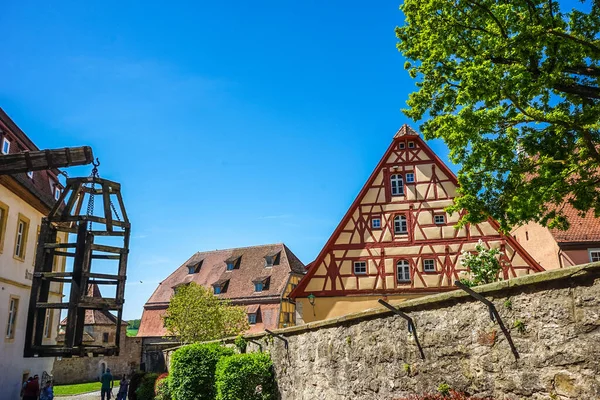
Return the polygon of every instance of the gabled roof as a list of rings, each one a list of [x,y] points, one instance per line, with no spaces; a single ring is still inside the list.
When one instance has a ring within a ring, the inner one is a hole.
[[[267,296],[281,296],[285,288],[290,273],[304,274],[304,264],[282,243],[239,248],[201,252],[195,254],[161,282],[146,304],[146,306],[161,304],[167,305],[173,293],[172,288],[183,282],[193,282],[210,289],[213,285],[230,280],[226,293],[219,294],[219,297],[231,299],[256,298]],[[254,292],[253,279],[265,276],[271,277],[269,289],[259,293]],[[265,267],[264,257],[276,253],[281,253],[281,258],[279,264],[268,268]],[[196,274],[189,274],[187,266],[201,259],[204,261],[202,267]],[[226,271],[226,262],[240,259],[240,267],[230,271]]]
[[[84,325],[116,325],[117,317],[107,311],[101,310],[86,310],[85,312]],[[102,296],[99,287],[95,284],[91,284],[93,285],[88,285],[87,296],[97,298],[102,298]],[[67,318],[64,318],[60,323],[60,325],[67,325]],[[122,321],[122,325],[127,325],[127,321]]]
[[[311,267],[304,278],[299,283],[297,287],[288,295],[293,299],[300,296],[306,296],[305,290],[310,280],[319,266],[324,260],[330,248],[335,242],[343,228],[351,219],[354,212],[357,208],[369,189],[373,184],[386,162],[399,142],[407,137],[419,144],[419,147],[448,178],[454,185],[458,186],[458,180],[452,170],[438,157],[417,132],[405,124],[396,133],[388,148],[367,180],[340,222],[316,258],[309,264]],[[507,243],[513,248],[518,251],[535,272],[544,270],[524,249],[511,235],[505,235],[504,237]],[[499,230],[499,224],[490,218],[487,222],[495,229]]]
[[[589,211],[582,216],[581,213],[568,203],[562,209],[566,218],[570,224],[569,229],[566,230],[550,229],[550,231],[558,243],[600,242],[600,218],[595,218],[593,211]]]

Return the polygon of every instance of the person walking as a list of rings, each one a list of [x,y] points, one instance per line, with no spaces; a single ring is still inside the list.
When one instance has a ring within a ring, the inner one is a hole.
[[[39,379],[38,375],[34,375],[33,379],[27,382],[27,383],[23,391],[23,400],[37,400],[40,394]]]
[[[52,384],[50,380],[46,382],[46,383],[41,391],[40,396],[40,400],[53,400],[54,396]]]
[[[109,368],[107,368],[105,373],[101,375],[101,399],[104,400],[110,400],[112,396],[112,390],[114,386],[113,377],[111,373]]]
[[[128,386],[129,383],[125,374],[124,374],[121,379],[119,389],[116,400],[126,400],[127,396]]]

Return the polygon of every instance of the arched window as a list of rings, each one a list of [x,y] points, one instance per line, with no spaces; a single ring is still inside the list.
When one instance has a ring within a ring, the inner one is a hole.
[[[394,234],[405,234],[408,232],[407,229],[407,221],[406,216],[402,215],[396,215],[394,219]]]
[[[394,174],[390,176],[391,186],[391,192],[392,196],[397,196],[404,195],[404,184],[402,175],[398,174]]]
[[[410,276],[410,269],[409,262],[406,260],[399,260],[397,263],[397,281],[402,283],[409,282],[411,281]]]

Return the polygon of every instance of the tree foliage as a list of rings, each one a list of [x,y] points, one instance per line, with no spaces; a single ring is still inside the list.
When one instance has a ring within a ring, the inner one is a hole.
[[[449,147],[451,160],[462,165],[458,176],[460,187],[458,197],[449,211],[468,210],[460,222],[480,222],[491,216],[499,221],[503,230],[523,222],[534,221],[553,227],[566,228],[568,224],[561,209],[566,203],[583,212],[593,208],[596,217],[600,216],[600,156],[598,143],[600,135],[600,34],[600,2],[583,1],[579,8],[568,10],[556,0],[404,0],[401,9],[405,16],[405,25],[396,29],[399,50],[408,60],[404,66],[417,82],[418,90],[410,95],[405,113],[415,120],[427,119],[420,127],[426,139],[442,138]]]
[[[248,329],[247,315],[243,307],[231,305],[229,301],[220,299],[205,288],[194,283],[178,287],[170,302],[164,318],[165,326],[170,335],[177,336],[182,343],[189,343],[212,340],[230,336],[234,336]]]
[[[469,252],[463,251],[460,260],[461,266],[468,269],[471,279],[467,281],[460,280],[469,286],[491,283],[497,281],[499,278],[499,273],[502,269],[502,264],[499,258],[502,254],[500,250],[496,248],[487,249],[482,241],[480,239],[475,247],[475,252]]]

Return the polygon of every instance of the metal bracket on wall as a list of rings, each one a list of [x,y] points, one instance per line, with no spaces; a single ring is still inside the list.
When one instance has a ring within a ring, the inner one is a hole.
[[[285,349],[287,350],[288,348],[288,340],[282,336],[279,335],[267,329],[265,329],[265,333],[266,332],[270,335],[284,342]]]
[[[418,339],[415,325],[411,317],[406,314],[383,300],[379,299],[378,302],[387,308],[391,311],[405,319],[408,323],[408,329],[409,333],[412,333],[419,351],[421,359],[425,359],[425,355]]]
[[[261,343],[253,340],[248,339],[246,340],[250,343],[252,343],[258,346],[261,353],[263,351]]]
[[[455,281],[455,285],[477,300],[483,303],[487,306],[489,310],[490,318],[493,322],[497,322],[501,330],[506,338],[508,342],[512,352],[516,360],[520,358],[519,354],[513,342],[509,332],[506,328],[498,312],[493,303],[481,295],[459,281]]]

